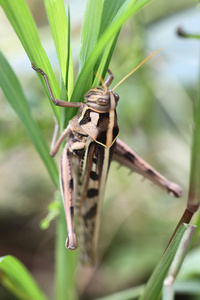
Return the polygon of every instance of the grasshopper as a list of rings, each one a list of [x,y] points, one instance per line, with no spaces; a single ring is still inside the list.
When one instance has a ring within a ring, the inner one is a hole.
[[[113,159],[131,170],[140,174],[154,183],[169,193],[177,197],[182,196],[182,189],[176,184],[168,180],[155,170],[118,137],[119,130],[118,126],[116,109],[119,98],[118,94],[114,93],[114,89],[146,61],[158,51],[156,51],[143,61],[117,84],[113,89],[108,89],[114,78],[112,72],[108,70],[109,75],[105,82],[102,80],[102,86],[98,86],[90,89],[84,96],[85,103],[79,102],[67,102],[55,98],[52,92],[48,78],[44,71],[35,67],[32,62],[32,68],[43,76],[45,81],[51,98],[54,104],[61,107],[79,108],[79,112],[70,122],[57,141],[56,139],[58,128],[56,124],[51,147],[50,155],[53,156],[57,153],[64,139],[67,139],[61,158],[60,169],[60,184],[67,225],[68,235],[66,242],[66,247],[70,250],[74,250],[78,247],[74,223],[74,215],[76,216],[78,237],[82,261],[87,264],[94,264],[95,258],[100,220],[100,216],[103,198],[109,167]]]

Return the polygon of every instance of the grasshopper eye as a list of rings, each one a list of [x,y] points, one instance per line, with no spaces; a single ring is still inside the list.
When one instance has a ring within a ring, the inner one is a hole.
[[[109,102],[109,96],[107,96],[103,98],[98,98],[97,103],[101,105],[107,105]]]
[[[115,100],[118,101],[119,101],[119,95],[115,93],[114,94]]]

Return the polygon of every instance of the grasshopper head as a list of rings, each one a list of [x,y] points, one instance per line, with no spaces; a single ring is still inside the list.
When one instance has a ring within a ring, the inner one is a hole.
[[[95,87],[89,90],[84,96],[85,101],[88,106],[93,109],[100,112],[107,112],[111,110],[115,110],[118,102],[119,98],[118,94],[113,93],[112,90],[109,89],[105,86],[97,86],[99,87]]]

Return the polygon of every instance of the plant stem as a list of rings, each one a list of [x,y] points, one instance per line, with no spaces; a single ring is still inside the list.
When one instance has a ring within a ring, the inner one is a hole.
[[[60,198],[60,213],[57,220],[56,237],[56,252],[55,257],[56,261],[55,280],[55,300],[66,300],[71,299],[75,300],[78,299],[76,289],[75,278],[74,273],[76,265],[76,253],[68,251],[65,247],[64,242],[67,236],[66,223],[64,211],[63,209],[61,195]]]

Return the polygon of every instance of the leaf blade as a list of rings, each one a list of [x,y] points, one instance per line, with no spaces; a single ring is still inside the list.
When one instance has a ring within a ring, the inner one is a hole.
[[[81,71],[90,54],[93,50],[96,44],[98,39],[101,21],[102,10],[103,6],[103,1],[101,0],[92,1],[94,0],[88,0],[86,6],[81,32],[81,42],[80,59],[79,72]],[[92,75],[91,79],[93,77],[93,73]]]
[[[54,1],[50,0],[44,0],[46,10],[51,30],[55,45],[59,63],[63,81],[65,87],[69,86],[68,85],[67,80],[68,78],[67,73],[68,75],[68,70],[67,66],[68,56],[72,63],[72,61],[70,53],[71,52],[69,35],[70,35],[68,22],[65,10],[64,2],[61,0]],[[73,64],[69,62],[70,74],[70,80],[72,80],[73,76]]]
[[[179,229],[162,257],[160,261],[154,270],[150,278],[147,283],[143,293],[139,299],[140,300],[157,300],[160,295],[162,288],[163,282],[174,257],[179,246],[181,240],[188,227],[186,224],[183,224]]]
[[[58,171],[54,161],[50,156],[48,147],[44,140],[38,127],[36,123],[32,117],[28,103],[23,92],[20,84],[15,74],[7,61],[4,56],[0,52],[0,80],[2,89],[7,98],[7,99],[14,110],[22,122],[29,136],[38,152],[44,163],[47,169],[49,174],[53,181],[58,188]]]
[[[53,93],[56,98],[60,98],[60,90],[57,83],[53,72],[48,58],[42,46],[35,23],[29,8],[24,0],[13,1],[11,0],[1,0],[1,5],[11,24],[22,44],[30,60],[30,61],[34,63],[36,67],[43,69],[48,76]],[[41,76],[37,74],[39,77],[47,94],[52,108],[55,116],[59,121],[60,110],[53,104],[49,94],[44,80]]]
[[[135,0],[131,0],[128,6],[126,2],[118,12],[112,24],[100,38],[97,43],[94,49],[90,55],[81,72],[78,77],[72,97],[71,101],[80,101],[83,96],[84,92],[86,92],[90,87],[87,81],[88,77],[92,72],[93,74],[93,69],[96,62],[99,57],[103,52],[107,44],[118,32],[121,27],[131,15],[135,13],[139,10],[146,4],[152,0],[142,0],[138,2],[135,5]]]
[[[9,256],[1,257],[0,258],[0,279],[3,285],[9,290],[16,296],[23,300],[36,300],[34,299],[41,300],[47,300],[47,299],[36,283],[35,281],[29,272],[25,267],[19,260],[12,256],[7,255]]]

